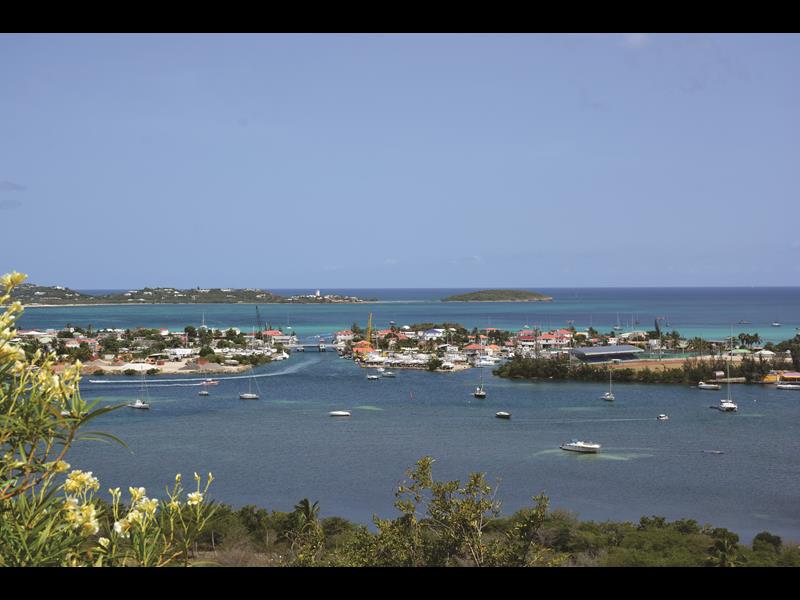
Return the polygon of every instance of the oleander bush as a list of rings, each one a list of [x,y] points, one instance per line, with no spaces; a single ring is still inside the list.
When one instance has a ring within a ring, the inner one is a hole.
[[[129,500],[124,504],[120,488],[110,490],[111,504],[103,502],[97,495],[101,484],[91,472],[73,468],[66,462],[68,451],[75,441],[86,439],[121,441],[108,434],[86,430],[86,426],[99,416],[120,407],[99,406],[82,399],[79,388],[81,364],[79,360],[57,373],[54,356],[37,350],[30,356],[11,341],[15,336],[15,323],[24,310],[20,302],[11,302],[11,291],[27,278],[17,272],[0,277],[0,450],[0,566],[155,566],[196,564],[195,543],[214,514],[215,507],[205,499],[212,479],[210,472],[205,482],[195,473],[196,489],[186,495],[179,474],[164,501],[149,497],[143,487],[129,486]]]

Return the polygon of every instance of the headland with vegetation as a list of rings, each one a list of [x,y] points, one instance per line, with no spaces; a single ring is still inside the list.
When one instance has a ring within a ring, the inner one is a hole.
[[[492,290],[485,290],[449,296],[441,299],[442,302],[528,302],[551,301],[554,298],[539,293],[522,290],[514,290],[494,289]]]

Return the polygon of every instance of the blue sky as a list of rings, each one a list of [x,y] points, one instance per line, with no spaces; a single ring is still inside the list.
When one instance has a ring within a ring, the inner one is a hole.
[[[15,269],[29,274],[34,282],[84,288],[156,286],[361,287],[487,287],[687,285],[798,285],[800,278],[800,92],[798,35],[272,35],[0,35],[0,273]]]

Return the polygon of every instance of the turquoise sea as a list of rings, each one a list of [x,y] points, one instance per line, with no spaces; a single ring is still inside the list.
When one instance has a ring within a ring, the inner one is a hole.
[[[618,384],[614,404],[600,400],[603,384],[568,382],[519,382],[490,377],[487,381],[488,399],[481,401],[470,396],[478,377],[476,370],[445,374],[400,370],[395,379],[368,381],[364,370],[332,353],[307,352],[257,369],[260,401],[240,401],[237,395],[247,388],[248,379],[225,379],[204,398],[194,383],[154,378],[149,387],[152,410],[121,409],[100,418],[94,427],[123,438],[130,448],[86,441],[74,448],[69,459],[73,467],[93,470],[104,487],[144,485],[152,495],[173,481],[175,473],[214,472],[213,499],[239,506],[250,504],[287,511],[303,496],[320,502],[323,516],[338,515],[367,524],[373,515],[393,517],[393,492],[404,471],[423,455],[434,456],[436,478],[465,478],[470,471],[483,471],[500,481],[499,495],[505,515],[531,503],[531,497],[543,491],[551,497],[551,507],[574,511],[582,519],[636,520],[645,515],[692,519],[737,531],[746,542],[763,529],[800,542],[800,468],[797,461],[800,393],[763,386],[732,386],[740,411],[731,415],[708,409],[726,392],[703,391],[683,386]],[[577,327],[590,324],[602,329],[637,318],[648,330],[660,315],[684,335],[725,336],[730,330],[758,332],[766,339],[786,339],[800,323],[800,288],[650,290],[541,290],[557,298],[550,304],[443,304],[433,300],[453,290],[401,291],[360,290],[359,295],[374,295],[389,301],[367,305],[263,305],[260,312],[276,326],[289,324],[304,336],[324,335],[358,320],[363,326],[370,311],[377,325],[423,321],[457,321],[469,326],[521,327],[525,323],[556,327],[573,318]],[[179,329],[204,317],[209,325],[251,327],[254,321],[253,305],[28,308],[20,323],[21,328],[92,324],[96,327],[164,326]],[[120,376],[113,385],[82,383],[83,395],[113,405],[138,397],[138,383]],[[573,438],[588,439],[604,445],[599,455],[577,455],[559,450],[560,444]],[[351,418],[333,419],[329,410],[351,410]],[[499,409],[513,413],[510,422],[493,417]],[[669,422],[656,421],[659,413],[669,414]],[[740,319],[752,321],[751,325],[735,327]],[[779,329],[769,326],[774,319],[784,324]]]
[[[800,326],[800,287],[781,288],[541,288],[537,290],[554,298],[553,302],[525,303],[441,303],[439,298],[471,290],[449,289],[350,289],[321,291],[380,299],[378,303],[313,305],[259,305],[262,318],[275,327],[291,327],[301,336],[326,335],[357,322],[364,327],[371,312],[375,326],[388,327],[390,321],[402,324],[420,322],[459,322],[468,327],[493,327],[518,329],[527,324],[548,329],[565,326],[571,320],[578,329],[592,326],[601,331],[610,331],[617,322],[625,329],[653,329],[656,318],[662,318],[660,325],[663,330],[676,330],[686,337],[700,336],[709,339],[721,339],[733,332],[757,333],[766,341],[780,341],[794,336]],[[177,331],[190,324],[199,325],[204,318],[207,325],[215,328],[238,327],[247,331],[256,324],[255,305],[159,305],[28,308],[20,321],[20,328],[62,327],[66,324],[101,327],[166,327]],[[275,290],[277,294],[313,293],[314,290]],[[770,325],[777,320],[781,327]]]

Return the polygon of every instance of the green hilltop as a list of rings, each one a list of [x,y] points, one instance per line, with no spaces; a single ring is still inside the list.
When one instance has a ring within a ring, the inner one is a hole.
[[[450,296],[442,299],[443,302],[453,302],[457,301],[472,302],[523,302],[550,301],[554,298],[539,293],[522,290],[482,290],[468,293]]]

